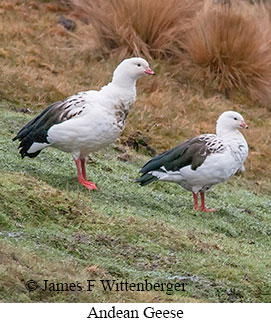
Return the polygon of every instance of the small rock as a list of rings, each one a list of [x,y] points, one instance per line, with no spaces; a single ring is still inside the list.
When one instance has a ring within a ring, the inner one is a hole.
[[[242,208],[241,210],[240,208],[241,212],[245,212],[249,214],[252,214],[252,211],[251,210],[246,208]]]
[[[28,108],[22,108],[20,109],[16,109],[16,111],[27,114],[31,114],[33,112]]]
[[[71,32],[75,30],[76,24],[73,20],[69,19],[62,15],[60,16],[59,17],[58,23],[68,30],[71,31]]]
[[[130,160],[131,158],[131,157],[128,153],[124,153],[119,155],[118,154],[117,159],[123,162],[126,162]]]
[[[187,282],[190,281],[194,283],[199,281],[199,277],[195,276],[197,275],[189,276],[181,276],[175,275],[177,276],[168,277],[168,280],[178,280],[183,282]]]
[[[126,142],[127,145],[138,151],[139,149],[140,148],[147,151],[151,156],[155,156],[156,154],[156,152],[154,148],[153,148],[149,145],[150,139],[149,137],[144,136],[141,132],[137,131],[136,133],[130,136],[129,137]]]

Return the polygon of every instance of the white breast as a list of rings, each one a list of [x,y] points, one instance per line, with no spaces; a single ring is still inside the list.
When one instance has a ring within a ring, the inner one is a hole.
[[[107,86],[99,92],[90,91],[83,93],[86,107],[81,114],[71,119],[51,127],[48,132],[48,140],[52,146],[66,152],[71,152],[81,156],[85,156],[92,152],[98,151],[99,150],[114,142],[119,136],[123,130],[125,125],[125,120],[131,106],[135,99],[134,93],[123,93],[123,95],[118,95]]]
[[[227,180],[241,168],[247,156],[248,150],[246,142],[239,141],[238,144],[234,141],[231,145],[227,145],[227,147],[222,153],[213,153],[206,157],[206,158],[202,165],[195,170],[191,170],[191,165],[184,167],[177,171],[166,171],[164,168],[165,173],[156,171],[151,173],[162,181],[168,181],[177,183],[186,189],[192,191],[197,192],[201,190],[205,190],[211,188],[212,186]]]

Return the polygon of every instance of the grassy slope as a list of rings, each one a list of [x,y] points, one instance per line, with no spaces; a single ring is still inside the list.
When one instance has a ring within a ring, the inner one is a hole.
[[[91,88],[98,88],[109,81],[111,74],[119,60],[95,56],[92,49],[92,40],[87,37],[87,26],[76,21],[78,27],[74,33],[69,33],[57,24],[58,16],[62,13],[55,1],[29,1],[7,0],[0,3],[1,18],[0,25],[0,66],[3,77],[0,81],[0,95],[11,103],[0,101],[0,301],[14,301],[76,301],[145,301],[270,301],[270,203],[270,198],[262,194],[271,192],[270,168],[266,167],[270,160],[270,110],[256,106],[242,97],[227,100],[221,96],[203,95],[199,89],[183,78],[182,70],[165,62],[151,61],[151,66],[158,74],[153,78],[143,77],[138,83],[138,98],[121,140],[124,142],[139,131],[150,139],[150,144],[159,151],[168,148],[185,139],[203,132],[214,131],[214,125],[218,115],[225,110],[234,109],[243,114],[250,127],[245,135],[250,146],[250,151],[246,166],[247,172],[231,179],[230,183],[218,186],[208,194],[207,206],[220,209],[214,214],[194,214],[191,194],[173,185],[156,183],[143,189],[133,183],[139,168],[148,158],[128,151],[131,158],[127,163],[117,159],[120,152],[111,148],[93,156],[93,163],[88,164],[88,174],[99,186],[99,192],[88,192],[77,183],[73,162],[70,156],[50,149],[33,160],[19,158],[16,144],[10,141],[17,130],[39,111],[41,107],[79,91]],[[23,283],[31,278],[41,282],[46,279],[62,282],[84,282],[88,279],[115,278],[141,281],[147,278],[154,281],[167,281],[168,276],[183,276],[196,275],[196,282],[187,281],[186,292],[168,296],[164,293],[105,293],[98,289],[91,293],[66,292],[62,293],[27,292]],[[28,106],[33,112],[32,116],[14,112]]]
[[[77,184],[73,162],[70,156],[55,150],[48,150],[35,159],[20,159],[17,152],[17,145],[11,142],[12,136],[31,116],[10,111],[9,103],[1,102],[0,107],[0,256],[0,301],[5,302],[15,301],[22,302],[56,302],[133,301],[137,302],[166,301],[210,301],[271,302],[270,290],[271,286],[270,241],[271,227],[270,212],[271,202],[268,196],[253,193],[236,185],[242,178],[238,176],[232,179],[230,184],[221,184],[208,194],[207,206],[219,208],[217,212],[209,214],[193,212],[191,194],[173,185],[156,183],[143,189],[133,183],[140,166],[147,158],[130,152],[131,160],[125,163],[117,159],[119,152],[112,148],[93,155],[93,162],[88,165],[88,177],[98,184],[99,192],[89,192]],[[106,293],[98,288],[91,292],[43,292],[39,290],[29,293],[24,286],[25,280],[34,279],[40,283],[45,279],[57,282],[84,282],[88,279],[126,279],[139,282],[147,278],[151,281],[168,281],[168,276],[196,276],[195,282],[187,280],[186,291],[169,296],[160,292],[138,292]]]

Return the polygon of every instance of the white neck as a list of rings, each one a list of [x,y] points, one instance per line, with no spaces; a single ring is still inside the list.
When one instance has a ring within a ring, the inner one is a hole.
[[[131,90],[135,90],[136,88],[136,79],[129,78],[127,77],[123,77],[122,75],[118,74],[119,75],[114,75],[111,83],[119,87],[120,87]]]
[[[221,128],[217,127],[216,134],[221,138],[227,141],[229,145],[232,149],[236,149],[236,146],[239,150],[239,146],[241,142],[246,148],[246,153],[244,158],[246,158],[248,147],[245,139],[241,132],[237,129],[229,129]]]
[[[126,82],[125,84],[120,82],[117,80],[113,78],[112,82],[109,83],[105,86],[101,88],[100,93],[104,95],[107,99],[110,99],[113,106],[118,106],[120,102],[121,102],[130,107],[134,102],[136,98],[136,81],[130,83],[130,84]]]
[[[232,137],[239,136],[241,134],[238,129],[234,128],[236,129],[230,129],[219,127],[219,125],[217,125],[216,129],[216,133],[219,137],[223,138],[221,137],[230,136],[234,136]]]

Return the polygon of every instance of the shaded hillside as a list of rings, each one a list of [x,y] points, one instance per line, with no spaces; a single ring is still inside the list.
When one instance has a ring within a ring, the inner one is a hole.
[[[1,150],[0,161],[1,176],[0,191],[0,243],[1,263],[0,272],[1,286],[0,297],[3,302],[19,301],[74,302],[99,301],[122,302],[126,301],[143,302],[175,301],[184,302],[202,301],[229,302],[270,301],[270,236],[271,232],[270,211],[270,197],[263,195],[257,195],[236,185],[242,177],[235,177],[227,184],[218,185],[207,197],[207,206],[217,207],[218,211],[210,214],[193,212],[192,194],[174,185],[156,183],[143,189],[134,183],[139,168],[147,158],[127,150],[130,157],[128,162],[119,161],[119,152],[112,148],[93,155],[88,167],[88,175],[99,187],[98,192],[89,192],[78,184],[72,159],[69,155],[55,150],[48,150],[35,159],[22,159],[18,156],[16,144],[11,142],[11,137],[30,117],[20,113],[9,112],[2,103],[0,117],[1,122],[0,133]],[[164,292],[145,293],[125,292],[104,292],[98,288],[93,292],[44,292],[39,289],[29,293],[24,284],[32,278],[42,286],[44,280],[56,282],[80,282],[84,285],[88,279],[115,279],[141,282],[147,279],[152,282],[173,282],[169,279],[176,276],[185,282],[185,291],[168,295]]]

